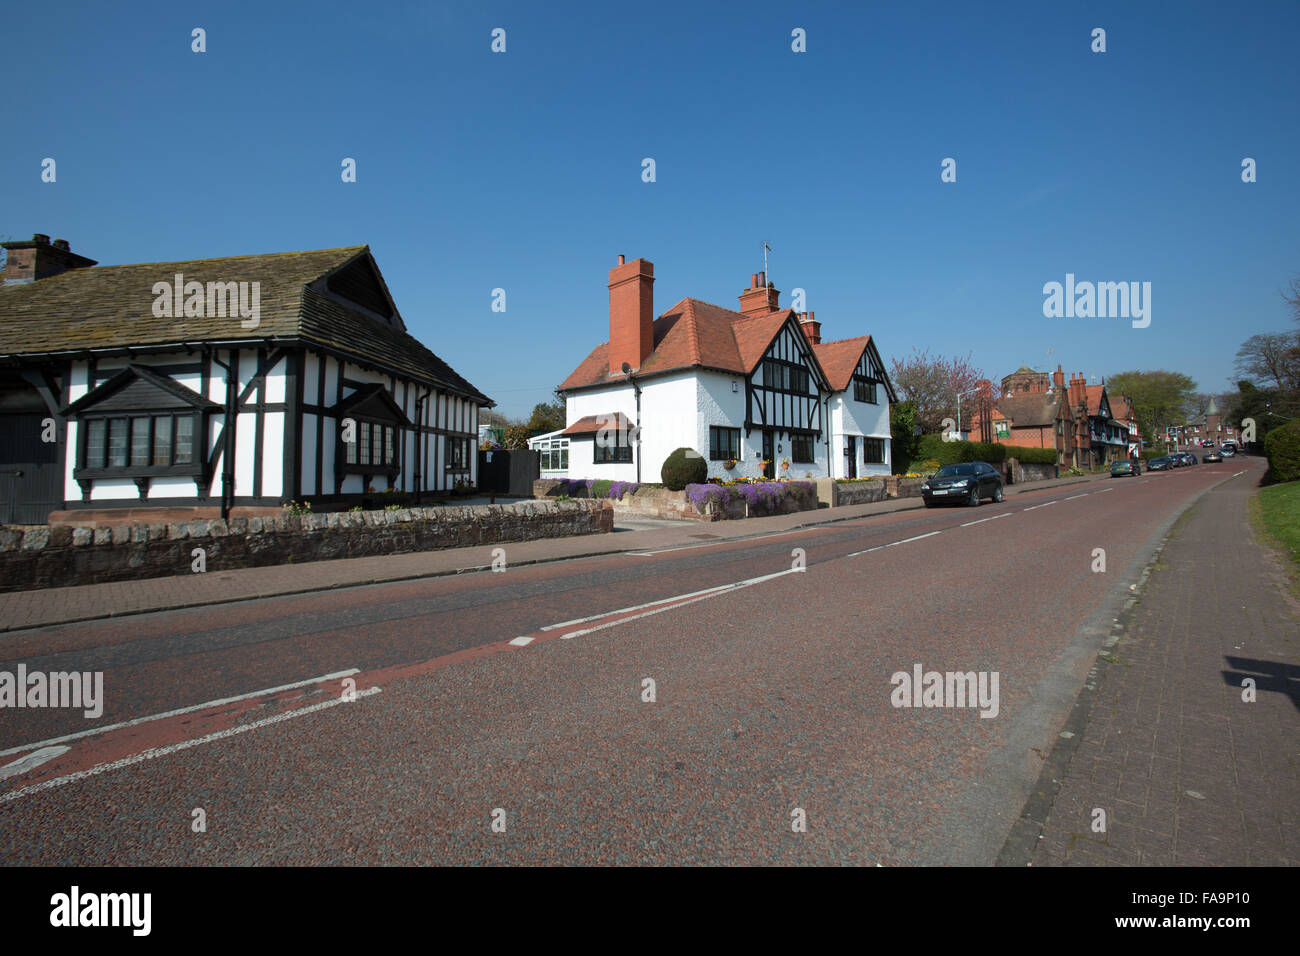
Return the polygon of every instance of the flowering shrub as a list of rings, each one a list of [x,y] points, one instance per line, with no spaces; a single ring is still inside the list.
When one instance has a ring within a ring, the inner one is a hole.
[[[778,481],[738,480],[734,482],[715,482],[688,485],[686,491],[688,500],[703,514],[710,504],[720,511],[726,510],[729,506],[742,500],[747,504],[749,515],[773,514],[780,513],[783,500],[794,500],[805,508],[810,507],[815,498],[815,488],[811,483],[802,481]]]
[[[554,489],[554,497],[568,498],[580,496],[590,496],[591,490],[595,483],[594,479],[563,479]]]
[[[635,492],[640,486],[637,482],[631,482],[615,481],[610,484],[608,492],[608,497],[616,500],[622,500],[623,496],[626,494]]]

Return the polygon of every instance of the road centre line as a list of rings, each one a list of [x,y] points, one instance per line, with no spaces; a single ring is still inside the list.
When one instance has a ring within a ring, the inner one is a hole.
[[[967,527],[994,520],[1010,516],[1014,512],[1006,512],[1004,513],[965,523],[959,526],[962,527]]]
[[[1035,510],[1039,508],[1046,507],[1053,504],[1058,503],[1059,500],[1053,500],[1041,504],[1022,509],[1022,511],[1026,511]]]
[[[351,676],[361,672],[356,667],[321,676],[238,695],[214,700],[157,714],[108,725],[94,727],[80,732],[27,744],[0,751],[0,757],[100,734],[107,732],[236,702]]]
[[[677,602],[668,605],[663,601],[654,603],[667,606],[654,607],[641,613],[560,635],[561,639],[570,639],[624,623],[682,607],[708,599],[726,592],[738,590],[794,573],[803,573],[803,569],[790,568],[786,570],[741,581],[668,600]],[[627,608],[608,612],[585,620],[591,620],[622,614],[638,608]],[[549,630],[559,625],[553,625]]]
[[[206,743],[226,738],[290,719],[351,702],[348,698],[339,697],[265,718],[248,724],[219,731],[197,738],[143,751],[131,756],[1,794],[0,803],[12,801],[30,795],[148,760],[178,752]],[[355,700],[382,692],[381,687],[375,686],[355,692]]]
[[[1075,499],[1087,496],[1087,493],[1071,496],[1070,496],[1065,499],[1066,501],[1071,500],[1075,500]]]

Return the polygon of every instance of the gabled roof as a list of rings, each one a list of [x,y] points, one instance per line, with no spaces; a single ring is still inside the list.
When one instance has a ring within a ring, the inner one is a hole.
[[[336,415],[342,416],[351,413],[361,416],[390,420],[409,426],[413,424],[393,399],[384,385],[375,382],[361,386],[335,406]]]
[[[751,317],[689,296],[669,308],[653,324],[652,351],[635,374],[637,378],[692,368],[704,368],[743,375],[753,372],[782,328],[790,321],[798,326],[797,314],[789,308]],[[611,374],[608,358],[609,342],[597,346],[559,387],[561,391],[621,383],[628,378],[618,369]],[[827,377],[829,372],[821,360],[823,348],[839,362],[853,355],[843,385],[830,384],[836,392],[846,388],[863,350],[869,346],[874,349],[869,335],[810,347],[815,363]],[[885,381],[892,400],[897,400],[892,385]]]
[[[995,400],[993,408],[993,417],[1010,419],[1012,427],[1042,427],[1052,425],[1057,417],[1058,395],[1051,393],[1031,393]]]
[[[1087,414],[1090,416],[1101,416],[1101,411],[1100,406],[1103,395],[1105,395],[1105,385],[1092,385],[1084,387],[1087,406]]]
[[[488,399],[406,331],[367,245],[331,249],[171,262],[80,268],[25,284],[0,286],[0,357],[23,359],[100,350],[275,340],[321,346],[354,359],[490,404]],[[162,317],[154,315],[154,283],[174,283],[177,273],[187,282],[259,282],[259,323],[246,329],[238,317]],[[354,294],[359,301],[341,297]]]
[[[570,436],[578,436],[596,433],[604,429],[613,429],[621,433],[627,433],[631,426],[630,420],[622,412],[616,412],[596,415],[585,416],[566,428],[558,434]]]
[[[140,365],[132,364],[60,410],[61,415],[78,414],[139,382],[146,388],[163,392],[182,406],[186,406],[213,411],[220,410],[221,406],[173,379]],[[158,408],[171,407],[153,402],[150,407]]]

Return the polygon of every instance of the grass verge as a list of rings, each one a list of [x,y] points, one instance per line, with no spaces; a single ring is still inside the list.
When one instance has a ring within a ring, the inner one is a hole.
[[[1251,501],[1252,521],[1257,531],[1288,558],[1293,584],[1300,585],[1300,480],[1264,487]]]

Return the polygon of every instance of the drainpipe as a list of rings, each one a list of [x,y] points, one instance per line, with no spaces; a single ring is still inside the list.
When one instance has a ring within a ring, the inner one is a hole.
[[[425,448],[421,446],[427,440],[423,428],[423,411],[431,390],[430,388],[426,388],[423,395],[418,394],[415,405],[416,429],[414,446],[416,460],[413,474],[415,497],[415,502],[417,506],[421,503],[422,481],[423,477],[422,470]]]

